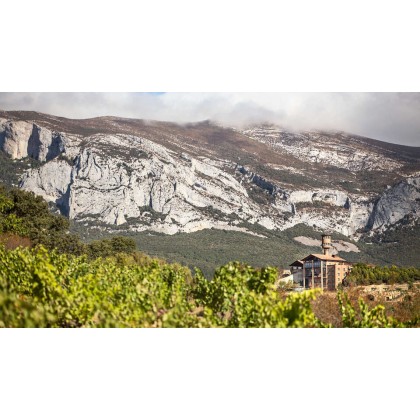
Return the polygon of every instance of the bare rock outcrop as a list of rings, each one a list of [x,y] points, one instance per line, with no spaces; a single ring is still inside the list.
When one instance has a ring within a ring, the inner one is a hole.
[[[341,191],[317,189],[306,191],[289,191],[241,168],[241,177],[236,177],[223,170],[222,162],[200,160],[196,158],[186,158],[146,139],[123,135],[95,135],[87,138],[72,163],[60,158],[52,159],[39,168],[28,171],[22,180],[21,187],[30,190],[59,205],[63,212],[71,218],[81,220],[95,220],[112,225],[121,225],[129,222],[131,229],[138,230],[151,229],[167,233],[185,232],[214,227],[232,228],[243,222],[257,223],[268,229],[284,229],[299,223],[314,224],[352,234],[367,222],[356,216],[362,204]],[[249,196],[246,186],[248,181],[275,198],[269,207],[257,203]],[[322,203],[329,206],[330,212],[320,213],[316,208],[303,211],[291,211],[301,202]],[[283,216],[294,213],[286,222]],[[353,203],[350,210],[349,201]]]
[[[0,120],[0,149],[13,159],[20,159],[28,156],[28,142],[32,134],[33,128],[33,124],[23,121],[14,121]]]
[[[368,224],[368,229],[375,231],[382,231],[394,224],[401,221],[408,215],[420,215],[420,176],[414,176],[403,180],[394,186],[387,189],[380,197],[377,201],[370,216]]]
[[[61,154],[65,149],[65,142],[63,134],[52,132],[46,128],[41,127],[36,124],[24,121],[8,121],[2,118],[0,121],[0,149],[13,159],[21,159],[27,157],[31,157],[42,162],[50,160]]]
[[[250,225],[257,224],[271,230],[283,230],[301,223],[327,230],[334,230],[356,239],[361,232],[384,230],[406,217],[418,217],[420,206],[419,176],[406,178],[381,194],[360,191],[357,187],[346,189],[338,183],[330,185],[327,181],[318,186],[316,182],[309,183],[304,167],[290,173],[289,166],[269,166],[269,171],[263,169],[264,176],[246,167],[206,149],[192,149],[194,153],[182,148],[182,144],[174,135],[162,142],[156,137],[116,133],[88,134],[62,132],[44,126],[39,122],[4,119],[0,120],[0,149],[13,159],[31,157],[42,163],[40,167],[29,169],[21,179],[20,186],[55,203],[66,216],[87,224],[108,226],[123,225],[133,231],[150,230],[171,234],[210,228],[238,230],[247,230]],[[258,142],[269,142],[273,149],[286,151],[292,159],[299,158],[303,162],[316,160],[321,165],[342,165],[349,170],[397,170],[401,164],[392,158],[380,160],[380,150],[376,147],[377,155],[368,155],[366,148],[357,153],[357,142],[353,141],[351,148],[343,147],[335,138],[311,133],[292,135],[280,130],[253,130],[244,132]],[[331,145],[330,152],[314,154],[314,148],[320,149],[324,141]],[[282,176],[271,176],[279,167],[283,174],[287,171],[288,182],[282,182]],[[347,153],[348,162],[343,161]]]

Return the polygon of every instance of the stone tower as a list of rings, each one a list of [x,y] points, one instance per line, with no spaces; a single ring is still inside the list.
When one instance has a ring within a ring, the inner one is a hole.
[[[322,237],[322,246],[323,254],[326,255],[330,255],[331,241],[331,235],[327,234],[323,234]]]

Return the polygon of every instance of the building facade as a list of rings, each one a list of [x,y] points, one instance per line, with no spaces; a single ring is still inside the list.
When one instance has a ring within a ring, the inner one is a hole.
[[[296,278],[302,277],[300,283],[304,289],[316,288],[320,288],[324,290],[336,290],[337,286],[342,283],[343,280],[351,269],[351,263],[350,263],[337,255],[330,255],[331,243],[331,235],[322,235],[322,244],[323,254],[311,254],[301,260],[296,261],[290,265],[292,273],[296,273]]]
[[[293,280],[294,283],[298,284],[303,285],[303,261],[299,260],[298,260],[291,264],[290,265],[291,269],[291,273]]]

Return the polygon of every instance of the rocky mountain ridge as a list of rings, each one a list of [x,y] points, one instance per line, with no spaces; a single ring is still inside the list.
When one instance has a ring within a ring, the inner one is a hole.
[[[88,120],[70,120],[34,113],[4,113],[0,114],[0,150],[12,159],[32,158],[41,163],[21,175],[20,187],[40,195],[57,206],[63,214],[86,225],[111,230],[117,227],[131,231],[154,231],[169,234],[213,228],[240,231],[256,234],[253,227],[259,225],[271,230],[284,230],[301,223],[324,230],[336,231],[357,240],[361,235],[386,231],[391,225],[418,219],[420,208],[420,149],[402,146],[402,153],[393,145],[342,133],[292,133],[278,127],[267,126],[253,127],[242,130],[226,128],[207,122],[182,126],[170,123],[148,122],[110,117]]]
[[[315,132],[291,133],[278,127],[258,127],[249,129],[243,131],[243,133],[256,140],[264,144],[267,144],[270,148],[283,150],[302,161],[315,163],[326,164],[354,171],[358,171],[365,170],[369,171],[378,170],[383,171],[400,169],[404,164],[396,159],[383,154],[384,149],[380,147],[372,148],[366,150],[362,147],[365,143],[362,138],[345,133],[323,133]],[[351,140],[346,144],[347,140]]]

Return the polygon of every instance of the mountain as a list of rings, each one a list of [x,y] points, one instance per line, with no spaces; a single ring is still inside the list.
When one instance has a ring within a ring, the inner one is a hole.
[[[0,171],[0,179],[42,196],[73,221],[85,234],[117,232],[180,235],[210,229],[247,235],[262,240],[305,225],[316,239],[316,230],[330,230],[344,236],[360,248],[366,243],[379,243],[384,236],[407,229],[416,230],[420,211],[420,148],[392,144],[341,132],[293,132],[271,125],[251,126],[243,129],[224,127],[209,121],[182,125],[174,123],[110,117],[74,120],[31,112],[4,112],[0,113],[0,146],[3,171]]]

